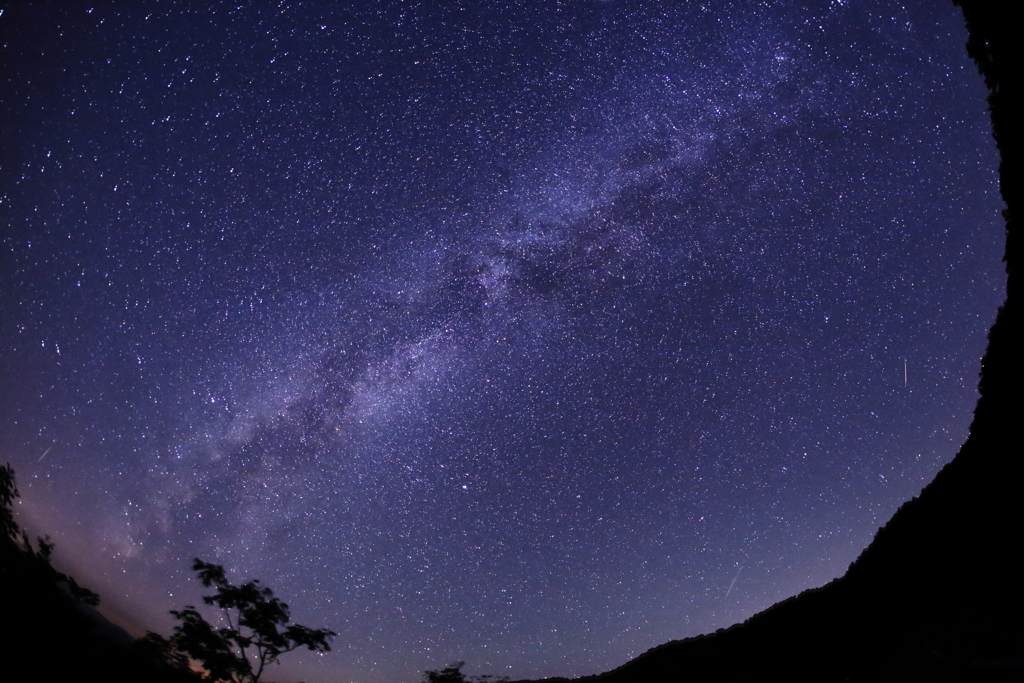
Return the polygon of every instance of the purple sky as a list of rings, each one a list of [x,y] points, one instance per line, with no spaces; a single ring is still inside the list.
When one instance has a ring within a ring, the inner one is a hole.
[[[101,595],[107,613],[133,629],[171,632],[170,610],[199,600],[191,558],[221,563],[234,581],[259,577],[290,605],[296,622],[340,633],[326,657],[288,655],[274,679],[395,683],[464,659],[467,671],[528,678],[605,671],[660,643],[728,626],[781,599],[841,575],[883,522],[953,457],[969,426],[985,335],[1003,295],[1003,223],[983,83],[966,56],[964,24],[955,7],[932,3],[909,10],[888,2],[729,3],[465,2],[263,3],[261,10],[217,2],[45,4],[0,12],[3,160],[0,170],[0,455],[18,472],[21,523],[54,539],[58,564]]]

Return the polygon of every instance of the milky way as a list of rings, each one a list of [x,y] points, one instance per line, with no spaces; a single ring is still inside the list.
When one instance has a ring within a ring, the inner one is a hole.
[[[258,8],[168,2],[25,7],[1,13],[4,139],[0,321],[0,448],[18,473],[23,524],[55,538],[58,563],[100,594],[110,615],[136,631],[171,631],[169,610],[198,599],[191,558],[222,563],[233,579],[260,578],[288,602],[298,622],[339,632],[326,657],[290,655],[277,680],[413,681],[424,670],[466,659],[466,672],[528,677],[598,673],[666,640],[712,631],[841,574],[883,523],[951,458],[967,434],[985,336],[1003,292],[1001,208],[983,84],[965,55],[966,32],[953,6],[908,9],[886,2],[732,5],[723,3],[526,2],[283,4]]]

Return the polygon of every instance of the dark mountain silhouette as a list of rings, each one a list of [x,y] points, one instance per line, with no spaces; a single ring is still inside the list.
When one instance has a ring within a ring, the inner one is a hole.
[[[969,437],[957,455],[916,498],[903,505],[841,579],[782,602],[727,630],[658,646],[613,671],[577,680],[607,683],[678,681],[1024,681],[1024,573],[1018,553],[1024,526],[1024,461],[1019,439],[1021,330],[1019,281],[1022,202],[1020,128],[1022,120],[1018,62],[1008,4],[990,0],[960,1],[970,32],[968,50],[988,83],[994,132],[1002,157],[1000,173],[1002,195],[1006,203],[1008,292],[991,332],[981,371],[980,392]]]

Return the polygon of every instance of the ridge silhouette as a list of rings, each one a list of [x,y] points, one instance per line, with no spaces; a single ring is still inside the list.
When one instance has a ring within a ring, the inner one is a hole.
[[[1000,190],[1007,207],[1007,297],[990,332],[979,384],[980,396],[966,443],[919,496],[903,504],[841,578],[781,602],[741,623],[714,633],[663,644],[606,673],[573,680],[618,683],[674,681],[910,681],[1024,681],[1024,591],[1017,547],[1024,521],[1021,489],[1024,467],[1019,444],[1021,331],[1019,281],[1022,202],[1021,96],[1018,48],[1005,4],[988,0],[959,0],[969,31],[968,51],[987,83],[994,135],[1001,155]],[[548,683],[569,680],[553,677]]]

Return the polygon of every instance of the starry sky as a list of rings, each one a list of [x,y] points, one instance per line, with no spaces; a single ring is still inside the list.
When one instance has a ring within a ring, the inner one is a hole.
[[[199,600],[191,558],[223,563],[234,581],[259,577],[290,605],[296,622],[339,632],[328,656],[293,653],[271,675],[277,680],[399,682],[464,659],[467,673],[522,677],[589,674],[607,670],[659,643],[715,630],[841,574],[900,504],[919,492],[966,438],[987,331],[1003,293],[1001,204],[982,80],[966,56],[963,21],[951,3],[783,2],[506,1],[163,3],[0,3],[0,230],[0,457],[18,472],[21,523],[54,538],[58,565],[101,594],[107,614],[135,632],[172,630],[168,611]]]

